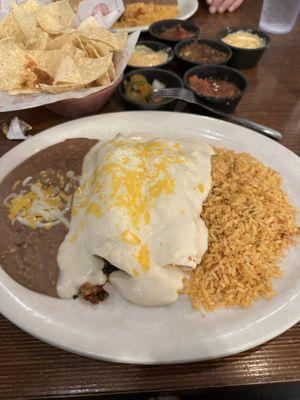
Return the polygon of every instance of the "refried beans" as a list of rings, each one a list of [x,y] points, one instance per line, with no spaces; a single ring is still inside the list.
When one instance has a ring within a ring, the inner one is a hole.
[[[56,286],[59,275],[59,269],[57,263],[57,257],[58,249],[68,231],[64,224],[58,223],[50,228],[46,229],[37,228],[33,229],[15,220],[13,225],[9,217],[9,211],[4,202],[12,192],[16,192],[21,189],[22,182],[30,177],[34,182],[41,178],[41,171],[58,172],[59,179],[57,183],[62,189],[67,180],[64,182],[61,176],[68,176],[68,171],[73,171],[75,175],[81,175],[82,164],[84,156],[97,141],[81,138],[77,139],[71,139],[52,146],[30,157],[8,174],[0,184],[0,218],[1,222],[0,239],[0,263],[4,270],[17,282],[31,290],[57,298]],[[71,195],[75,188],[71,184],[68,190]],[[66,219],[70,219],[70,215],[65,215]]]

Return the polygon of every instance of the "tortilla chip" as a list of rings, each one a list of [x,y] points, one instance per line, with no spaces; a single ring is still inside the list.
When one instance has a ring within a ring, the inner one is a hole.
[[[75,42],[76,46],[82,50],[85,55],[86,56],[88,57],[89,55],[87,50],[85,46],[85,44],[81,37],[77,36],[76,35]]]
[[[75,18],[75,14],[72,8],[67,0],[62,0],[60,1],[54,2],[46,5],[40,8],[39,9],[36,14],[36,18],[38,23],[46,32],[54,34],[58,34],[64,32],[67,28],[71,28],[73,24]]]
[[[68,42],[70,43],[65,43],[61,49],[61,53],[62,57],[65,57],[67,55],[74,57],[77,52],[78,48],[73,45],[75,44]]]
[[[108,72],[111,83],[112,82],[116,79],[116,73],[115,68],[112,60],[109,66],[108,71]]]
[[[113,49],[117,52],[120,52],[124,50],[125,49],[128,37],[128,34],[125,32],[124,31],[120,32],[114,33],[115,36],[118,41],[119,45],[119,47],[115,49]]]
[[[80,72],[81,78],[81,84],[87,84],[97,79],[108,71],[109,66],[111,62],[112,57],[108,58],[100,57],[102,58],[92,59],[85,57],[79,56],[75,56],[74,61],[77,67]]]
[[[32,60],[29,57],[26,52],[21,49],[14,42],[13,38],[8,38],[0,40],[0,90],[11,90],[24,87],[24,76],[27,66],[28,62]]]
[[[106,86],[110,84],[111,82],[109,75],[109,73],[107,72],[104,74],[96,80],[97,85],[100,86]]]
[[[35,0],[28,0],[19,4],[15,3],[12,3],[11,7],[13,10],[17,8],[20,8],[24,10],[29,11],[33,13],[36,13],[39,8],[41,7],[39,3]]]
[[[73,58],[74,59],[80,58],[82,57],[86,57],[88,56],[86,52],[87,51],[84,51],[78,48],[76,48],[76,52]]]
[[[127,33],[112,33],[105,29],[100,27],[97,21],[94,17],[89,17],[81,23],[78,29],[81,35],[87,39],[99,41],[107,45],[111,50],[116,51],[122,51],[125,46],[127,37]]]
[[[36,34],[37,25],[35,16],[32,12],[21,7],[16,7],[12,12],[12,14],[15,20],[26,39],[28,39],[33,38]]]
[[[109,57],[111,52],[111,49],[105,44],[104,43],[92,40],[89,39],[83,36],[81,36],[79,40],[83,43],[83,46],[86,46],[87,44],[93,47],[97,52],[99,56],[105,57]]]
[[[1,22],[0,20],[0,39],[4,39],[10,37],[16,38],[15,39],[15,41],[22,42],[24,41],[24,36],[19,26],[16,22],[12,14],[8,14]]]
[[[91,44],[90,43],[86,43],[84,46],[85,49],[87,54],[90,58],[99,58],[100,56],[98,52],[95,47]]]
[[[55,50],[60,49],[67,43],[73,43],[74,40],[76,36],[75,35],[73,32],[67,32],[53,38],[50,38],[47,45],[47,49],[50,50]]]
[[[67,55],[63,57],[62,57],[61,61],[58,67],[55,77],[55,84],[59,83],[80,84],[82,83],[81,76],[80,72],[71,56]]]
[[[26,50],[45,50],[47,47],[49,36],[47,32],[43,32],[43,31],[39,33],[38,32],[37,36],[27,40],[25,46]]]
[[[53,94],[57,94],[69,91],[76,90],[82,88],[84,88],[84,86],[79,84],[58,84],[50,85],[40,84],[40,87],[42,91]]]
[[[55,84],[65,83],[86,85],[94,81],[105,74],[108,70],[111,60],[102,58],[92,59],[86,57],[81,53],[77,53],[73,59],[69,56],[62,57],[61,61],[58,68],[55,78]]]
[[[11,90],[8,93],[11,95],[27,94],[31,94],[40,93],[40,89],[37,87],[35,88],[23,88]]]
[[[37,67],[42,70],[46,72],[53,78],[55,77],[61,57],[61,52],[58,50],[32,50],[27,52],[27,53],[36,64]]]

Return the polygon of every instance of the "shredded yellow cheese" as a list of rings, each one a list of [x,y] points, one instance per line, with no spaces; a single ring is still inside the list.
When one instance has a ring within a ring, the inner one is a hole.
[[[140,238],[134,233],[132,231],[126,230],[124,231],[123,231],[121,235],[121,239],[126,243],[134,245],[139,245],[141,242]]]
[[[72,216],[75,216],[79,209],[85,209],[85,214],[100,218],[105,211],[117,207],[122,208],[129,218],[131,229],[122,231],[121,238],[125,243],[136,246],[140,246],[139,250],[135,257],[144,272],[148,271],[150,267],[149,251],[147,246],[143,243],[136,232],[150,224],[150,211],[154,206],[155,201],[161,196],[167,196],[173,194],[175,190],[175,181],[170,170],[173,165],[186,163],[182,147],[179,143],[170,144],[157,140],[146,142],[130,142],[122,138],[114,140],[102,160],[101,166],[93,170],[89,177],[84,177],[82,184],[76,192]],[[80,226],[80,232],[86,227],[82,219]]]
[[[95,202],[92,202],[88,205],[86,213],[88,215],[95,216],[96,218],[100,218],[102,214],[102,211],[100,206]]]
[[[198,186],[199,191],[202,193],[204,192],[204,186],[201,182]]]
[[[7,205],[8,211],[8,217],[11,222],[17,219],[22,223],[29,226],[33,229],[40,227],[47,229],[51,228],[51,223],[58,220],[63,217],[64,210],[67,203],[71,201],[71,197],[62,192],[57,190],[51,186],[45,188],[39,180],[35,183],[30,185],[30,190],[24,193],[15,194]]]
[[[149,251],[148,246],[144,244],[144,245],[141,246],[138,252],[135,256],[135,257],[137,261],[141,266],[143,271],[146,272],[148,272],[150,267],[150,262]]]

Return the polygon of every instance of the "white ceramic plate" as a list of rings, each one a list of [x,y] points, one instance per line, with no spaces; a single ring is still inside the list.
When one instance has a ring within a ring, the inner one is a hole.
[[[282,264],[285,276],[274,283],[279,294],[270,301],[261,300],[248,309],[227,309],[208,314],[204,317],[192,308],[188,298],[182,297],[173,305],[155,308],[144,308],[128,303],[111,290],[111,296],[102,304],[95,306],[80,301],[55,299],[35,293],[21,286],[14,281],[0,268],[0,311],[11,321],[25,331],[51,344],[76,353],[105,360],[144,364],[185,362],[215,358],[243,351],[258,345],[280,334],[298,321],[300,312],[300,271],[299,267],[300,249],[299,245],[289,251]],[[49,129],[20,144],[4,156],[0,161],[0,182],[7,173],[24,160],[38,151],[67,138],[81,137],[109,139],[119,132],[126,134],[141,133],[170,137],[194,136],[201,137],[215,145],[249,152],[263,162],[281,173],[284,187],[293,203],[299,208],[300,204],[299,170],[300,160],[296,155],[277,143],[250,130],[225,122],[206,117],[180,113],[162,112],[145,112],[139,111],[100,115],[72,121]]]
[[[199,6],[198,0],[178,0],[179,15],[177,18],[182,20],[186,20],[192,16],[197,10]],[[150,26],[138,26],[140,27],[135,27],[124,29],[117,29],[114,31],[121,31],[132,32],[136,30],[147,31],[149,27]]]

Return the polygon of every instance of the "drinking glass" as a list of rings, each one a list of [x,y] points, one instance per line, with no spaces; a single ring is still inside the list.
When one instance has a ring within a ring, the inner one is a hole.
[[[300,0],[264,0],[261,14],[260,19],[259,27],[264,31],[276,34],[285,34],[291,31],[296,21],[300,8]]]

